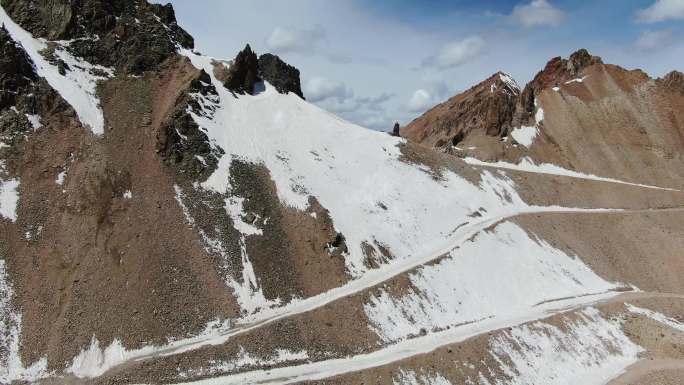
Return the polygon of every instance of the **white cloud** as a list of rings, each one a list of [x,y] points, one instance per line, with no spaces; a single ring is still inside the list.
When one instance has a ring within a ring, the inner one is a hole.
[[[658,22],[667,20],[684,19],[684,0],[656,0],[656,2],[647,8],[638,11],[636,17],[638,21],[649,23]]]
[[[529,3],[516,5],[513,10],[511,17],[514,21],[526,27],[543,26],[554,26],[560,24],[566,17],[565,12],[553,6],[546,0],[533,0]]]
[[[461,40],[450,42],[443,46],[437,55],[429,57],[423,61],[423,65],[434,66],[441,69],[453,68],[461,65],[471,60],[479,55],[483,52],[485,46],[485,42],[480,36],[470,36]]]
[[[266,40],[266,46],[272,51],[279,54],[293,52],[304,54],[311,54],[317,51],[321,42],[326,38],[326,33],[322,26],[316,26],[310,30],[302,29],[290,29],[281,27],[277,27],[272,31],[270,35]]]
[[[674,42],[673,34],[671,30],[661,30],[657,31],[645,31],[641,33],[635,44],[638,49],[645,51],[652,51],[664,48],[668,46]]]
[[[307,100],[314,103],[329,99],[336,99],[339,103],[343,102],[347,99],[353,97],[353,93],[344,83],[330,80],[322,77],[314,77],[305,82],[303,91],[306,96]]]
[[[423,111],[432,106],[433,102],[433,96],[427,90],[423,89],[417,89],[413,94],[407,103],[408,109],[412,112],[419,112]]]

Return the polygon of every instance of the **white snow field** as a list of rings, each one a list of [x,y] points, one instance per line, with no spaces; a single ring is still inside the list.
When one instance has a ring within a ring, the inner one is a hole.
[[[230,192],[229,177],[230,165],[234,158],[267,166],[277,187],[278,195],[283,204],[302,210],[307,209],[309,196],[313,196],[329,211],[336,230],[345,236],[349,252],[345,257],[348,270],[356,279],[368,272],[361,246],[363,242],[384,244],[396,257],[395,264],[414,256],[428,253],[447,240],[451,232],[469,221],[468,216],[483,207],[490,216],[527,208],[507,178],[485,172],[479,185],[471,183],[453,172],[445,171],[442,179],[436,180],[424,169],[399,160],[401,139],[354,125],[302,100],[294,94],[283,95],[266,83],[264,91],[256,95],[233,95],[221,85],[220,81],[213,79],[218,92],[218,100],[195,95],[206,112],[192,117],[204,129],[213,143],[225,150],[218,169],[200,187],[223,193]],[[213,59],[182,50],[197,67],[213,74]]]
[[[408,293],[398,298],[393,297],[384,290],[365,305],[365,310],[377,334],[386,342],[393,342],[421,334],[421,330],[429,331],[439,330],[485,319],[506,318],[515,318],[534,311],[534,307],[543,302],[592,294],[605,293],[623,286],[605,281],[594,273],[577,256],[570,256],[539,239],[533,238],[517,225],[510,222],[503,222],[490,231],[481,232],[437,263],[422,267],[410,275],[412,287]]]
[[[57,66],[50,63],[39,53],[48,47],[46,39],[34,38],[29,32],[24,30],[9,17],[0,5],[0,24],[3,24],[10,34],[15,42],[19,43],[29,56],[38,75],[45,78],[50,85],[73,107],[83,125],[89,127],[93,133],[100,135],[104,133],[104,117],[96,91],[97,81],[105,78],[92,74],[92,70],[97,69],[111,75],[113,71],[108,68],[94,65],[70,55],[62,46],[69,42],[56,42],[55,55],[66,63],[70,68],[63,77],[59,72]],[[31,121],[37,123],[40,121],[35,119]]]
[[[507,379],[501,379],[480,381],[479,385],[532,385],[541,384],[556,385],[573,384],[602,385],[622,374],[627,367],[638,360],[638,354],[645,349],[635,344],[623,331],[621,323],[617,321],[606,320],[594,307],[582,309],[577,320],[564,320],[564,329],[541,322],[517,326],[490,341],[491,352]]]

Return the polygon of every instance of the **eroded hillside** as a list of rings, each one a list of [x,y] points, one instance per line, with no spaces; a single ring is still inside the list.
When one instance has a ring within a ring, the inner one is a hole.
[[[500,73],[434,111],[468,117],[466,122],[441,116],[426,118],[420,143],[357,127],[303,100],[298,70],[271,54],[256,55],[248,45],[233,61],[211,58],[193,50],[193,39],[176,24],[173,8],[140,1],[40,1],[2,0],[0,40],[0,365],[0,383],[91,384],[171,383],[240,384],[252,383],[523,384],[605,383],[634,364],[627,374],[637,381],[652,369],[666,378],[679,370],[684,358],[684,290],[679,279],[684,268],[684,197],[681,174],[681,77],[674,73],[661,81],[608,65],[582,53],[567,61],[556,59],[522,92],[511,78]],[[518,167],[523,158],[550,164],[543,167]]]

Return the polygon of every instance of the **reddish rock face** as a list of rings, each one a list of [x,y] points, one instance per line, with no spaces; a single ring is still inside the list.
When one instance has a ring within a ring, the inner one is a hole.
[[[514,80],[504,73],[498,72],[479,84],[433,108],[412,122],[401,130],[401,137],[433,147],[443,147],[449,145],[456,145],[467,136],[475,133],[495,137],[504,136],[510,128],[520,90]]]
[[[534,111],[534,100],[542,90],[550,87],[557,86],[575,78],[579,77],[584,69],[595,64],[603,64],[601,57],[590,55],[586,49],[581,49],[571,54],[567,60],[560,57],[555,57],[548,62],[543,70],[538,73],[531,82],[526,85],[520,97],[519,113],[522,121],[525,121]]]
[[[684,95],[684,73],[675,70],[669,73],[663,78],[658,80],[665,86],[670,89],[678,91]]]

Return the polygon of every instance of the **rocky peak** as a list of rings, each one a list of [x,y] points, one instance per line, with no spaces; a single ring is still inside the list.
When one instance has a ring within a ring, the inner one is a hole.
[[[581,73],[583,69],[595,64],[603,64],[601,57],[591,55],[586,49],[579,49],[579,50],[571,54],[569,58],[566,62],[566,67],[569,73],[575,76]]]
[[[304,98],[301,88],[300,73],[298,69],[286,63],[274,54],[267,53],[260,56],[258,62],[259,75],[262,79],[267,81],[277,89],[281,93],[293,92],[304,100]]]
[[[225,87],[234,92],[240,94],[253,94],[254,86],[259,80],[258,73],[259,75],[258,60],[257,56],[253,51],[248,43],[245,48],[239,52],[230,67],[224,83]]]
[[[245,48],[239,52],[226,72],[220,77],[226,87],[234,93],[243,94],[252,94],[256,83],[265,80],[275,87],[278,92],[286,94],[291,91],[303,99],[305,98],[301,89],[300,73],[298,69],[286,63],[277,56],[269,53],[263,54],[257,58],[257,54],[252,49],[248,43]]]
[[[586,49],[580,49],[575,52],[567,59],[559,57],[552,58],[546,65],[542,71],[538,72],[534,78],[525,88],[522,93],[520,103],[520,111],[521,115],[531,115],[534,111],[534,101],[541,90],[552,87],[581,76],[584,69],[595,64],[603,64],[601,57],[591,55]],[[528,116],[523,116],[520,118],[524,121]]]
[[[92,63],[114,68],[125,73],[139,74],[154,68],[176,52],[177,46],[192,48],[194,44],[192,37],[177,24],[174,11],[171,5],[151,4],[144,0],[0,0],[0,4],[15,21],[35,36],[51,40],[66,40],[71,41],[64,46],[73,54]]]
[[[515,81],[505,73],[497,72],[479,84],[435,107],[402,129],[401,135],[411,140],[435,147],[444,147],[458,144],[468,135],[472,133],[489,136],[503,136],[509,131],[520,91]]]
[[[674,70],[669,73],[664,77],[658,80],[664,85],[668,88],[679,91],[679,92],[684,93],[684,73]]]

